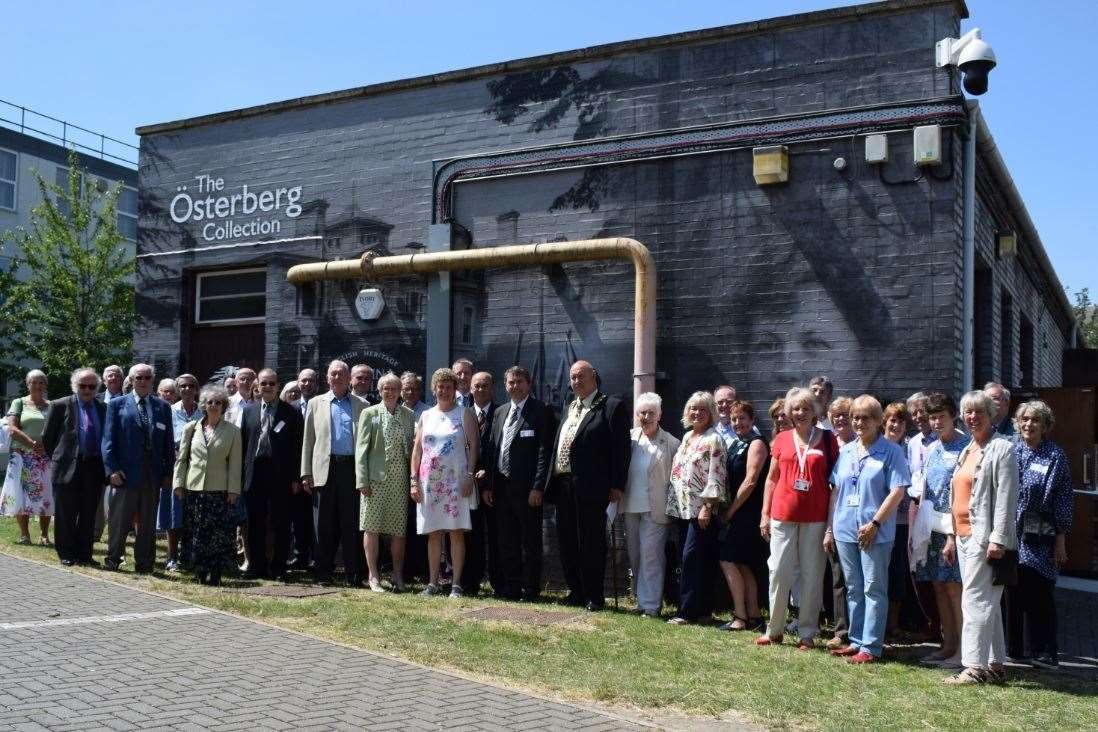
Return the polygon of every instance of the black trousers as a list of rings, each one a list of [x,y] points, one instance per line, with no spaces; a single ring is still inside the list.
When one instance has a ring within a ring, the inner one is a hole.
[[[249,569],[262,576],[284,573],[289,551],[290,533],[290,481],[288,476],[280,475],[274,462],[269,458],[256,458],[253,464],[252,483],[246,494],[248,519]],[[267,560],[268,519],[273,533],[273,551],[269,567]]]
[[[343,562],[346,577],[349,583],[358,584],[363,580],[365,563],[362,534],[359,528],[360,494],[355,486],[355,469],[353,456],[336,456],[332,455],[327,483],[319,489],[319,506],[318,527],[315,562],[315,575],[322,580],[330,578],[334,568],[334,559],[337,548],[342,548]]]
[[[292,534],[293,552],[293,558],[301,569],[306,568],[313,556],[315,541],[313,509],[313,499],[312,495],[302,490],[298,494],[290,496],[288,506],[290,530]]]
[[[76,562],[89,562],[92,558],[93,536],[98,508],[102,501],[104,489],[104,469],[101,456],[78,458],[72,482],[54,484],[55,517],[55,546],[59,559]]]
[[[487,563],[487,553],[485,523],[487,507],[482,504],[476,509],[470,511],[471,530],[464,533],[465,549],[465,559],[462,574],[462,586],[467,595],[474,596],[478,594],[485,575]]]
[[[681,552],[679,601],[677,616],[690,621],[711,616],[713,608],[713,598],[718,566],[719,530],[716,521],[711,521],[706,529],[702,529],[697,520],[675,519],[679,532]]]
[[[1058,659],[1057,614],[1055,602],[1055,582],[1028,566],[1018,565],[1018,584],[1006,588],[1007,608],[1007,646],[1009,655],[1016,658],[1047,655]]]
[[[139,572],[152,572],[155,556],[156,511],[159,503],[159,487],[152,478],[150,456],[146,455],[137,485],[132,487],[111,487],[110,492],[108,516],[109,537],[106,560],[117,565],[123,559],[127,537],[133,525],[133,518],[136,513],[136,536],[133,549],[135,570]]]
[[[405,581],[413,581],[417,578],[426,580],[428,576],[427,536],[417,534],[416,502],[408,500],[406,519],[406,538],[405,555],[403,571]]]
[[[585,500],[571,476],[558,476],[554,481],[554,493],[557,509],[557,525],[562,567],[570,593],[574,598],[600,605],[604,603],[604,588],[607,545],[606,530],[606,502]]]
[[[501,475],[493,492],[497,546],[495,552],[499,561],[499,581],[492,584],[499,596],[514,599],[520,596],[535,597],[540,594],[543,551],[542,508],[530,508],[528,501],[529,490],[524,486],[508,484],[507,479]]]

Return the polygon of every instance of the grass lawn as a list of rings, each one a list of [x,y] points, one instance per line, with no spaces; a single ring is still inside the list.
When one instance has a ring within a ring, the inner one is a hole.
[[[156,575],[146,577],[79,569],[92,576],[103,576],[173,597],[371,650],[524,688],[572,698],[653,709],[669,708],[695,715],[718,716],[730,710],[767,727],[838,729],[883,727],[893,729],[1098,729],[1098,676],[1015,672],[1005,687],[950,688],[940,682],[946,673],[895,660],[867,667],[852,667],[821,652],[804,653],[790,647],[755,648],[751,633],[722,634],[710,627],[675,627],[622,612],[584,613],[575,622],[541,627],[476,620],[462,615],[475,608],[513,605],[488,599],[460,600],[352,591],[305,599],[281,599],[251,596],[197,585],[184,576]],[[0,519],[0,552],[52,562],[57,561],[53,549],[13,545],[18,532],[12,519]],[[548,603],[540,609],[559,610]]]

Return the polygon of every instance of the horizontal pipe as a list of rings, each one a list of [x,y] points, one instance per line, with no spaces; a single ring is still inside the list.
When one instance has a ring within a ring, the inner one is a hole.
[[[427,252],[393,256],[378,256],[373,252],[367,252],[358,259],[301,264],[291,267],[287,274],[288,281],[294,284],[322,280],[363,279],[381,279],[413,274],[428,274],[446,271],[526,267],[582,261],[624,260],[632,262],[635,273],[634,396],[654,389],[655,365],[656,279],[654,260],[646,247],[635,239],[621,237],[614,238],[492,247],[442,252]]]

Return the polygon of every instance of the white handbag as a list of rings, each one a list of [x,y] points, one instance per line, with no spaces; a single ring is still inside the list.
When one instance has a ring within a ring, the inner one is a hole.
[[[22,484],[21,477],[23,462],[22,456],[18,453],[10,453],[9,460],[3,486],[0,490],[0,515],[14,516],[22,513],[25,508],[25,495]]]

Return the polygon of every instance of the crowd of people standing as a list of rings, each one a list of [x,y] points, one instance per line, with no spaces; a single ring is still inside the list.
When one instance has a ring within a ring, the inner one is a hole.
[[[155,382],[151,365],[76,370],[71,376],[72,395],[48,402],[45,373],[27,373],[27,396],[14,400],[6,416],[12,455],[0,499],[0,514],[17,517],[21,543],[31,543],[30,520],[38,516],[41,544],[49,544],[50,517],[61,564],[95,565],[92,543],[108,527],[104,569],[118,570],[132,533],[134,571],[153,572],[158,530],[167,537],[166,571],[189,570],[200,582],[217,586],[240,546],[243,577],[287,580],[291,571],[308,570],[318,583],[332,583],[341,563],[345,584],[377,592],[404,591],[414,575],[425,580],[421,594],[459,597],[481,593],[486,577],[496,597],[533,602],[542,596],[543,505],[555,504],[560,563],[569,593],[560,602],[596,612],[605,608],[608,526],[621,513],[638,613],[660,618],[668,594],[675,605],[671,625],[712,622],[723,578],[732,607],[723,631],[756,630],[758,647],[779,644],[792,632],[799,650],[816,648],[822,617],[830,616],[833,635],[824,648],[854,665],[877,662],[905,607],[923,602],[942,644],[922,662],[956,670],[947,683],[1001,682],[1007,654],[1049,667],[1057,663],[1054,588],[1071,522],[1071,482],[1065,453],[1049,438],[1054,416],[1044,401],[1024,401],[1011,417],[1009,391],[995,383],[960,398],[933,391],[884,405],[874,396],[836,397],[826,377],[790,389],[768,409],[773,432],[765,436],[752,405],[727,384],[691,394],[682,409],[680,438],[664,428],[662,397],[645,392],[631,406],[602,391],[595,366],[578,360],[568,372],[572,396],[559,418],[531,393],[530,371],[516,364],[502,374],[507,401],[496,404],[494,376],[461,359],[430,375],[431,406],[424,401],[422,377],[386,373],[375,383],[371,367],[331,361],[322,379],[308,367],[284,385],[274,369],[241,368],[222,382],[203,386],[189,373]],[[678,590],[668,593],[667,539],[674,538]],[[999,606],[1005,588],[1009,613],[1005,625]]]

